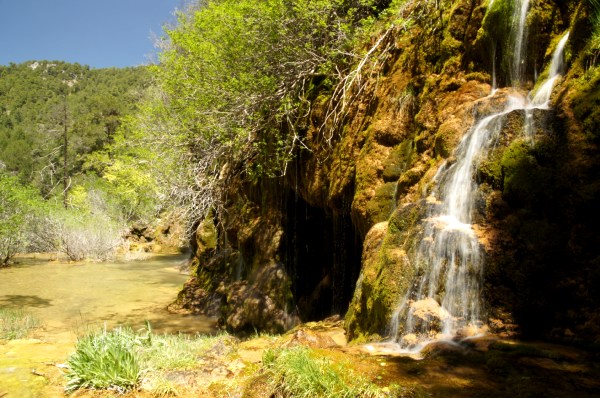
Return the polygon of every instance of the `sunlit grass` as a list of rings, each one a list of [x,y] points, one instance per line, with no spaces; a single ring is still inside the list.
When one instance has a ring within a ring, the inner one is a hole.
[[[68,359],[69,371],[66,375],[68,380],[65,389],[68,393],[81,388],[98,389],[112,389],[123,392],[137,384],[141,375],[141,367],[135,348],[143,342],[130,329],[117,329],[109,332],[105,330],[98,333],[92,333],[79,339],[76,346],[76,352]]]
[[[187,370],[197,367],[200,359],[210,350],[230,344],[228,335],[211,336],[163,335],[152,334],[149,324],[146,329],[136,332],[128,328],[118,328],[111,331],[104,330],[92,332],[78,340],[75,353],[68,360],[69,370],[67,374],[68,383],[65,389],[68,393],[78,389],[109,389],[123,392],[143,383],[157,396],[177,396],[177,387],[163,376],[165,372],[176,370]]]
[[[145,379],[146,389],[150,391],[154,397],[174,397],[179,396],[179,391],[176,385],[161,374],[154,374],[151,378]]]
[[[8,340],[24,338],[33,330],[38,327],[39,322],[32,315],[25,313],[23,310],[0,307],[0,340]]]
[[[351,370],[349,364],[336,363],[325,357],[320,357],[308,348],[301,346],[280,350],[266,350],[263,357],[263,365],[270,381],[271,394],[278,397],[327,397],[335,398],[368,397],[376,398],[390,396],[387,392]]]
[[[199,358],[215,345],[218,339],[223,338],[227,335],[215,336],[209,336],[199,335],[195,336],[179,335],[152,335],[152,339],[151,344],[143,348],[139,351],[140,359],[144,364],[146,369],[157,370],[182,370],[194,368],[197,363]]]

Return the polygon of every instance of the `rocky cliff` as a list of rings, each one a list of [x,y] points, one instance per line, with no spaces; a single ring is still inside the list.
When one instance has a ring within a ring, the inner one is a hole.
[[[511,77],[507,61],[509,30],[507,19],[510,0],[467,0],[432,2],[407,0],[391,26],[364,46],[373,49],[371,71],[363,76],[357,95],[336,118],[331,118],[331,89],[315,80],[310,115],[297,125],[305,144],[297,152],[284,177],[249,180],[239,176],[234,167],[221,173],[230,180],[226,210],[217,226],[212,218],[199,222],[195,244],[194,275],[180,295],[177,305],[189,311],[218,316],[223,326],[233,331],[282,331],[299,322],[320,319],[336,314],[344,316],[349,339],[374,339],[385,334],[395,308],[420,269],[410,261],[410,254],[420,244],[432,183],[439,168],[452,163],[457,144],[479,118],[504,106]],[[484,254],[482,293],[487,323],[498,332],[518,330],[525,335],[572,340],[595,341],[600,337],[598,310],[600,302],[600,237],[595,209],[600,195],[599,171],[598,50],[592,42],[591,5],[585,1],[532,0],[527,17],[528,44],[519,89],[524,96],[547,71],[554,49],[566,29],[571,32],[566,49],[566,74],[555,84],[549,109],[532,111],[533,139],[527,141],[523,111],[509,114],[494,148],[480,157],[474,178],[479,188],[473,226]]]

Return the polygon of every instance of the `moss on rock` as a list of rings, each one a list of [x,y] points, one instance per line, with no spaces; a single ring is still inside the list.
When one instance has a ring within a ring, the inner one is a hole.
[[[406,169],[412,162],[414,158],[412,140],[407,139],[394,147],[391,151],[388,157],[383,164],[384,168],[382,176],[384,182],[394,182],[398,180]]]
[[[363,254],[363,265],[353,300],[350,305],[345,320],[345,327],[349,340],[361,341],[367,338],[373,339],[377,336],[384,336],[394,309],[398,304],[398,300],[407,292],[414,273],[414,268],[408,260],[407,251],[413,249],[418,236],[414,228],[416,223],[420,217],[421,211],[420,206],[408,206],[395,212],[390,221],[377,224],[370,230],[365,240]]]

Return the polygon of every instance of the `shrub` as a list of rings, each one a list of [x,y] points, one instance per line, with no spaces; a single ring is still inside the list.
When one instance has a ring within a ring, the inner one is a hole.
[[[96,214],[82,212],[75,209],[68,209],[54,208],[36,221],[34,228],[30,250],[44,252],[57,252],[66,255],[69,260],[76,261],[86,259],[104,261],[114,257],[117,249],[122,242],[122,236],[123,226],[106,215],[101,213]]]
[[[29,227],[33,218],[39,207],[42,207],[42,201],[32,188],[21,185],[16,177],[5,175],[0,169],[0,267],[8,265],[14,255],[23,250],[28,243],[29,233]]]

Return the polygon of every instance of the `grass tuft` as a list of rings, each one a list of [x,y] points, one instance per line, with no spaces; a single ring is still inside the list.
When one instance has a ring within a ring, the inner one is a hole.
[[[128,328],[118,328],[111,331],[104,330],[92,332],[78,340],[75,353],[68,359],[69,371],[66,376],[68,380],[65,390],[71,392],[80,389],[106,389],[124,392],[142,384],[148,385],[155,396],[177,396],[177,387],[164,377],[165,372],[176,370],[187,370],[197,367],[199,359],[210,351],[217,349],[227,353],[232,342],[228,335],[215,336],[156,335],[151,332],[150,324],[145,329],[135,332]]]
[[[109,332],[105,330],[99,333],[92,333],[79,339],[76,346],[76,352],[68,359],[69,371],[66,375],[68,382],[65,389],[68,393],[82,388],[97,389],[110,389],[123,392],[133,387],[138,383],[141,373],[139,360],[134,350],[134,346],[139,346],[143,342],[129,329],[116,329]]]
[[[284,397],[322,397],[335,398],[368,397],[376,398],[389,396],[386,392],[363,377],[356,374],[349,369],[347,364],[335,363],[324,357],[317,357],[315,353],[306,347],[300,346],[289,349],[275,350],[266,350],[263,357],[263,366],[269,375],[271,392],[271,396]]]
[[[0,340],[10,340],[24,338],[33,330],[38,327],[38,321],[32,315],[28,314],[21,310],[0,307]]]

